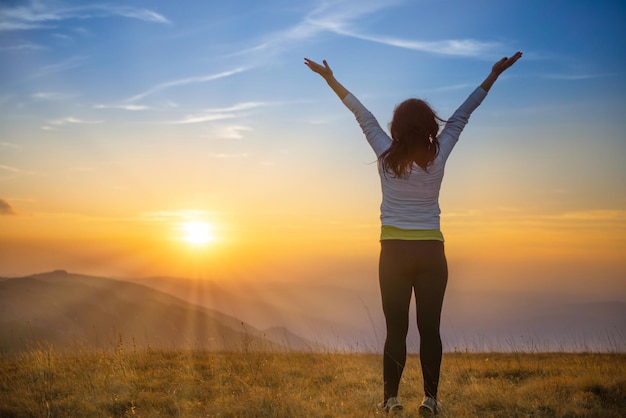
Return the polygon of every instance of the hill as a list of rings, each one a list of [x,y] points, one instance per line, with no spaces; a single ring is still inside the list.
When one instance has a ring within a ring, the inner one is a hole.
[[[216,277],[211,279],[197,280],[187,278],[150,277],[126,279],[175,295],[190,302],[240,318],[258,328],[283,327],[309,340],[317,341],[336,349],[381,352],[385,329],[377,281],[365,279],[357,283],[338,279],[333,283],[293,281],[259,281],[252,278],[229,279]],[[447,292],[442,315],[442,340],[446,351],[464,350],[483,351],[626,351],[626,303],[618,300],[592,300],[584,296],[558,295],[542,292],[489,292],[461,289],[451,283]],[[416,330],[414,308],[411,308],[408,348],[411,352],[419,351],[419,337]]]
[[[352,280],[314,281],[240,277],[218,277],[203,279],[160,277],[113,279],[57,271],[20,278],[0,278],[0,344],[4,347],[24,347],[24,341],[42,340],[62,344],[75,340],[102,347],[114,345],[121,335],[127,341],[134,337],[134,344],[182,347],[194,346],[221,349],[238,344],[263,346],[267,341],[277,346],[300,350],[321,349],[381,352],[385,332],[378,287],[374,280]],[[445,351],[601,351],[626,352],[626,302],[592,299],[585,296],[558,295],[541,292],[490,292],[462,289],[451,283],[447,292],[442,317],[442,338]],[[407,345],[409,352],[419,352],[419,338],[412,313]]]
[[[105,349],[114,347],[121,342],[138,347],[147,347],[177,349],[190,348],[211,350],[258,349],[282,350],[307,348],[308,342],[283,330],[279,334],[274,330],[267,335],[244,321],[229,315],[184,301],[176,297],[139,284],[105,278],[70,274],[63,270],[19,278],[0,280],[0,349],[7,351],[20,350],[36,344],[51,344],[57,347],[70,347],[85,346]]]

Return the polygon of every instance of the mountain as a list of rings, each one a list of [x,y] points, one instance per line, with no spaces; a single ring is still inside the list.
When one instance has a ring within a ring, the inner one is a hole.
[[[121,335],[124,341],[144,346],[185,347],[219,349],[267,347],[303,350],[348,350],[381,352],[385,334],[384,322],[377,285],[372,279],[354,283],[337,279],[333,282],[275,281],[250,277],[203,279],[157,277],[117,280],[57,272],[18,278],[0,278],[0,348],[23,347],[36,341],[45,341],[66,346],[80,342],[99,347],[114,347]],[[560,295],[537,292],[468,291],[457,288],[452,283],[446,295],[442,317],[442,338],[445,350],[506,351],[626,351],[626,303],[622,301],[592,300],[583,295]],[[419,352],[419,337],[415,324],[415,311],[412,305],[407,346],[410,352]]]
[[[468,347],[475,350],[524,351],[626,351],[626,303],[622,301],[601,300],[589,301],[584,296],[560,295],[541,293],[451,292],[447,297],[442,324],[448,347]]]
[[[188,302],[210,308],[241,319],[260,329],[279,327],[285,328],[309,341],[314,341],[330,349],[343,350],[360,350],[377,351],[382,343],[379,337],[384,333],[384,324],[377,285],[364,285],[358,288],[346,286],[316,283],[304,283],[300,281],[275,281],[267,280],[260,282],[252,278],[240,278],[236,280],[229,280],[225,278],[199,279],[162,277],[149,277],[126,279],[176,296]]]
[[[183,278],[153,277],[128,280],[173,294],[180,298],[242,319],[259,328],[283,327],[310,341],[316,341],[331,349],[381,352],[385,333],[384,322],[377,283],[365,280],[355,285],[336,280],[336,284],[290,281],[259,281],[252,278],[240,278],[236,280],[221,278],[198,280]],[[582,296],[533,292],[471,291],[455,288],[453,282],[446,295],[442,317],[442,337],[445,350],[466,349],[483,351],[540,350],[587,351],[626,350],[626,303],[622,301],[589,300]],[[419,349],[419,337],[416,329],[414,305],[410,311],[409,350],[416,353]]]
[[[63,270],[19,278],[3,278],[0,282],[0,349],[6,351],[20,350],[33,345],[48,344],[64,348],[93,347],[105,349],[115,347],[121,343],[138,347],[169,348],[175,349],[192,348],[213,350],[254,349],[302,349],[307,347],[307,341],[284,330],[279,335],[272,332],[268,335],[235,317],[184,301],[176,297],[139,284],[105,278],[70,274]],[[316,346],[310,343],[309,348]]]

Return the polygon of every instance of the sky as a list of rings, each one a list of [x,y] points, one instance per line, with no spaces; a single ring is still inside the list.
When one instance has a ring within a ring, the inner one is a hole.
[[[378,250],[380,187],[374,156],[352,116],[323,81],[303,64],[303,57],[328,61],[338,79],[387,127],[395,105],[409,97],[425,98],[444,119],[478,86],[498,59],[522,50],[523,58],[500,77],[466,128],[448,162],[440,200],[451,279],[456,287],[513,290],[543,289],[626,301],[626,117],[626,6],[621,1],[433,0],[361,1],[231,1],[225,2],[142,0],[109,2],[8,0],[0,3],[0,276],[17,276],[58,269],[117,277],[161,275],[234,278],[238,276],[294,280],[336,280],[339,276],[375,282]]]

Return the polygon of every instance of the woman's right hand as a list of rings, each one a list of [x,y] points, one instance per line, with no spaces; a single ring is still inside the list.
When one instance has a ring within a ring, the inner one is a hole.
[[[323,60],[323,66],[307,58],[304,58],[305,63],[313,72],[317,73],[324,78],[324,79],[342,101],[350,92],[339,82],[335,78],[331,69],[326,61],[327,60]]]

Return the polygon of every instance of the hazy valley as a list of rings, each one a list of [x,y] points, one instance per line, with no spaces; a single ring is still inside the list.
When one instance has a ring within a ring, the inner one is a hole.
[[[253,280],[201,280],[161,277],[118,280],[56,271],[19,278],[2,278],[0,282],[0,348],[8,351],[19,350],[42,343],[50,343],[57,347],[77,347],[112,348],[121,342],[142,347],[215,350],[246,349],[293,350],[331,350],[367,352],[380,352],[384,336],[384,325],[377,288],[374,283],[337,285],[279,281],[258,283]],[[626,303],[619,301],[590,301],[562,298],[556,302],[550,295],[466,292],[450,289],[444,306],[442,333],[445,351],[626,351]],[[409,350],[416,353],[419,340],[414,324],[409,333]]]

